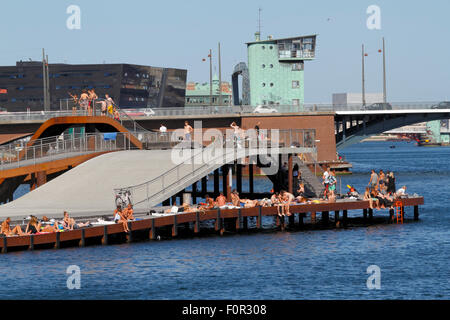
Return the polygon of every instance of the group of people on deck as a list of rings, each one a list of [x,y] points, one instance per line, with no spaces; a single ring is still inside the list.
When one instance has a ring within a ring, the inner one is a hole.
[[[8,237],[11,236],[19,236],[37,234],[47,233],[68,231],[81,228],[90,226],[91,225],[89,221],[84,223],[76,223],[74,219],[69,216],[68,212],[64,211],[64,215],[62,220],[58,221],[54,219],[48,219],[45,215],[40,221],[35,215],[31,215],[25,229],[22,228],[25,226],[17,225],[11,228],[11,219],[12,218],[8,217],[2,222],[0,230],[0,234]]]
[[[386,174],[381,169],[378,174],[372,168],[370,177],[369,182],[365,190],[364,196],[364,200],[369,201],[369,207],[372,209],[379,209],[392,208],[396,199],[400,198],[406,195],[406,186],[403,186],[396,191],[395,177],[393,172],[391,171]]]
[[[74,115],[77,113],[78,107],[83,111],[87,113],[89,116],[93,116],[93,109],[95,108],[95,104],[100,104],[101,108],[101,115],[105,116],[109,115],[119,122],[120,118],[120,114],[117,108],[113,99],[106,93],[104,99],[99,99],[99,98],[94,89],[83,89],[79,97],[75,94],[68,92],[69,95],[72,99],[72,112]]]
[[[134,212],[132,204],[130,202],[123,210],[119,204],[114,212],[114,222],[116,223],[120,223],[123,225],[124,231],[126,233],[130,232],[128,225],[128,221],[132,221],[135,219],[134,216]]]

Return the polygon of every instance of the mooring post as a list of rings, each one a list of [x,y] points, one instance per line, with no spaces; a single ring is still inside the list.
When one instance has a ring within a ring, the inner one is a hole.
[[[289,220],[289,227],[291,228],[295,226],[295,215],[293,212],[290,217],[289,215],[288,222]]]
[[[217,211],[215,226],[215,231],[219,231],[221,228],[221,223],[220,212],[220,208],[218,208]]]
[[[347,220],[348,216],[347,210],[343,210],[343,225],[345,226],[347,224]]]
[[[241,208],[239,208],[238,211],[238,216],[236,222],[236,230],[239,230],[240,228],[242,217]]]
[[[178,234],[178,227],[177,218],[177,214],[174,214],[173,217],[172,235],[172,237],[176,237]]]
[[[83,227],[81,230],[81,237],[79,245],[80,247],[84,247],[85,245],[85,230]]]
[[[304,213],[299,213],[299,227],[301,227],[305,224],[304,223],[303,219],[305,215]]]
[[[311,212],[311,224],[316,224],[316,212]]]
[[[34,250],[34,236],[32,233],[30,236],[30,241],[29,250]]]
[[[262,228],[262,206],[259,206],[258,209],[258,215],[257,224],[257,228],[260,229]]]
[[[281,232],[282,231],[286,230],[285,229],[285,222],[286,224],[285,220],[285,216],[281,216],[280,219]]]
[[[326,226],[329,224],[329,211],[323,211],[322,214],[322,223],[325,227]]]
[[[60,247],[60,232],[56,232],[56,236],[55,249],[59,249]]]
[[[132,232],[132,225],[131,221],[128,221],[127,223],[129,231],[127,235],[127,242],[130,243],[133,241]]]
[[[390,216],[389,221],[390,223],[394,221],[394,209],[392,208],[389,209],[389,214]]]
[[[108,243],[108,230],[107,225],[104,225],[104,233],[102,239],[102,243],[103,245],[107,245]]]
[[[417,221],[419,220],[419,209],[417,205],[415,205],[414,208],[414,220]]]
[[[243,228],[244,230],[248,230],[248,217],[246,216],[244,217],[243,218]]]
[[[335,210],[335,215],[334,219],[335,223],[338,223],[339,221],[340,212],[339,210]]]
[[[4,253],[7,253],[7,238],[4,234],[3,236],[3,244],[2,251],[0,252]]]
[[[200,214],[197,210],[196,215],[196,219],[194,225],[194,233],[199,233],[200,231]]]
[[[156,239],[156,235],[155,222],[155,218],[152,218],[151,221],[151,228],[149,234],[149,238],[152,240]]]

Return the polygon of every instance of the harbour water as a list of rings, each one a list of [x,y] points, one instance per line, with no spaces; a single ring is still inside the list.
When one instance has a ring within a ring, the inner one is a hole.
[[[349,183],[361,192],[368,183],[370,168],[395,171],[397,186],[406,185],[408,193],[417,193],[425,196],[425,205],[420,207],[420,222],[412,222],[412,208],[406,211],[408,222],[402,225],[380,225],[363,228],[287,232],[267,232],[146,242],[128,244],[56,250],[29,251],[0,255],[0,299],[109,299],[450,299],[450,270],[448,263],[450,256],[450,216],[447,202],[450,197],[450,148],[420,148],[411,143],[369,142],[352,146],[340,152],[353,164],[353,174],[338,181],[344,191]],[[369,290],[365,284],[369,276],[366,269],[371,265],[378,265],[381,271],[381,290]],[[81,273],[81,289],[67,289],[67,268],[71,265],[79,266]],[[271,185],[264,177],[255,184],[255,190],[269,190]],[[375,211],[374,215],[388,215],[387,211]],[[349,211],[349,216],[362,213]]]

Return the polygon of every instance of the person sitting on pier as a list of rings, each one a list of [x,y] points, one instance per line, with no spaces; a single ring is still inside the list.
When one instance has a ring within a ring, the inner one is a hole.
[[[59,231],[59,227],[58,222],[53,219],[51,220],[48,219],[48,217],[44,216],[42,219],[40,232],[50,233]],[[44,227],[43,224],[46,224]]]
[[[225,196],[224,196],[222,192],[220,192],[220,194],[216,199],[216,203],[218,207],[222,207],[226,205],[227,200]]]
[[[17,225],[11,230],[10,224],[11,220],[10,217],[7,217],[5,221],[1,224],[0,234],[4,234],[6,236],[20,235],[24,235],[24,233],[19,225]]]
[[[284,190],[282,190],[281,193],[283,204],[284,211],[283,215],[291,216],[290,210],[290,206],[291,204],[295,199],[294,195]]]
[[[66,230],[73,230],[74,223],[73,219],[71,219],[67,211],[64,211],[64,217],[62,221],[62,225],[65,231]]]
[[[213,209],[215,207],[215,203],[213,199],[207,194],[205,196],[205,209]]]
[[[117,206],[116,210],[114,212],[114,222],[116,223],[120,223],[123,225],[124,231],[124,232],[128,233],[130,231],[128,227],[128,221],[126,217],[124,216],[123,211],[122,211],[120,206]]]
[[[232,205],[236,207],[240,207],[240,201],[241,203],[240,198],[238,192],[234,189],[231,194]]]
[[[123,217],[127,219],[128,220],[134,220],[134,212],[132,204],[130,203],[122,212]]]
[[[270,201],[272,206],[276,206],[277,208],[277,212],[280,217],[281,215],[281,210],[282,212],[280,197],[278,192],[275,192],[271,197]]]
[[[369,187],[366,187],[364,195],[364,199],[365,201],[369,201],[369,207],[370,209],[374,209],[374,201],[376,206],[378,209],[379,207],[379,200],[376,198],[372,196],[372,193]]]
[[[395,197],[398,198],[402,198],[400,197],[406,196],[406,186],[402,186],[402,187],[398,189],[395,193]]]
[[[304,183],[300,183],[299,186],[299,187],[296,193],[297,197],[295,198],[298,203],[306,203],[308,200],[306,196],[305,191]]]
[[[31,216],[31,218],[27,225],[25,232],[27,234],[35,234],[41,231],[41,225],[36,216]]]

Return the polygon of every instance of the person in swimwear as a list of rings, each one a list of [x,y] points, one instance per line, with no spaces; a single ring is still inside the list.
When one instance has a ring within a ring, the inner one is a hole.
[[[216,199],[216,203],[218,207],[221,207],[226,205],[226,200],[227,200],[225,196],[224,196],[222,192],[221,192],[219,196]]]
[[[1,224],[0,234],[4,234],[5,236],[20,235],[24,235],[24,233],[19,225],[17,225],[11,230],[10,224],[11,220],[10,217],[7,217],[5,221]]]

